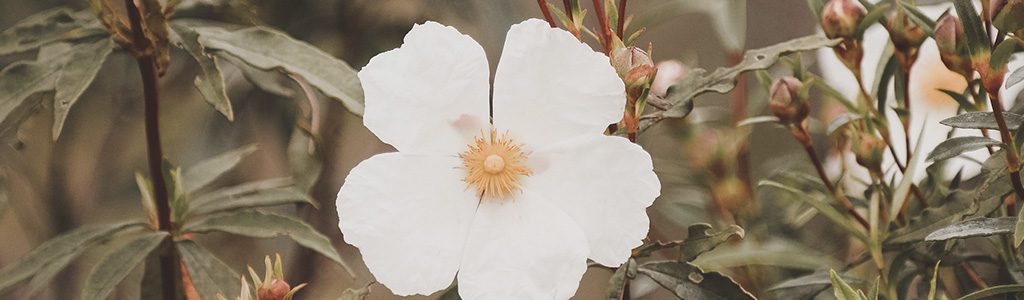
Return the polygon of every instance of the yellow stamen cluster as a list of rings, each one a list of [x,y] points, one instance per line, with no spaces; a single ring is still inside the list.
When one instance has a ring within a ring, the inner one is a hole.
[[[528,176],[532,175],[532,171],[524,165],[524,161],[532,153],[525,153],[521,150],[522,144],[515,144],[508,136],[507,132],[499,137],[493,128],[490,133],[490,140],[480,136],[474,139],[475,144],[468,145],[469,150],[458,155],[463,159],[463,166],[455,168],[467,170],[468,174],[462,181],[467,183],[467,190],[471,187],[477,187],[477,196],[481,196],[481,201],[492,200],[497,196],[503,204],[507,194],[514,200],[514,190],[521,190],[519,176],[523,175]]]

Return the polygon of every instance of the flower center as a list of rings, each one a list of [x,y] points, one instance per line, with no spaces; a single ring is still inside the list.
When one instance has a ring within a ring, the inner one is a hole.
[[[515,144],[505,133],[499,137],[494,130],[490,131],[490,140],[483,137],[474,138],[474,144],[469,144],[469,151],[458,154],[463,160],[463,166],[455,168],[467,170],[468,174],[461,180],[467,183],[467,190],[472,187],[476,187],[478,196],[484,201],[497,197],[503,203],[507,195],[514,199],[514,190],[521,190],[521,185],[519,181],[520,176],[532,176],[531,170],[524,166],[524,161],[531,153],[525,153],[521,150],[522,144]]]

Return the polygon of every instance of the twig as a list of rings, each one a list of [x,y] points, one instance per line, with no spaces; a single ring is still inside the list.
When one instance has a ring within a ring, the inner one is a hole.
[[[547,4],[545,0],[537,0],[539,6],[543,14],[545,19],[549,24],[551,28],[556,28],[557,26],[547,6]]]
[[[838,193],[835,187],[828,178],[825,172],[822,164],[809,140],[809,134],[803,126],[796,125],[792,128],[795,138],[797,134],[801,134],[807,139],[796,138],[800,141],[812,162],[819,176],[830,192],[833,197],[846,209],[848,213],[852,216],[866,229],[870,227],[866,219],[857,212],[850,201],[845,196]]]
[[[626,3],[627,5],[627,0],[620,0],[618,8],[618,15],[617,34],[620,38],[624,38],[625,11]]]

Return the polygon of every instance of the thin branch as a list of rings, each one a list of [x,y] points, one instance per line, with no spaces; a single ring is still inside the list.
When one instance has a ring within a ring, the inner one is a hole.
[[[545,0],[537,0],[539,6],[543,14],[545,19],[549,24],[551,28],[557,28],[557,26],[547,6],[547,4]]]
[[[618,8],[618,21],[616,34],[621,38],[624,38],[624,26],[626,17],[625,16],[625,11],[627,0],[620,0]]]
[[[836,188],[826,174],[822,164],[809,140],[809,133],[802,126],[796,125],[793,129],[794,136],[801,134],[807,139],[796,138],[804,147],[804,148],[812,162],[820,178],[826,186],[833,197],[846,209],[848,213],[856,219],[865,229],[870,228],[870,226],[866,219],[857,212],[851,202],[843,195],[837,192]]]

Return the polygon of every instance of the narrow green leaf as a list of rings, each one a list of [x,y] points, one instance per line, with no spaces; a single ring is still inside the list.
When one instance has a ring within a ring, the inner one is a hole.
[[[964,215],[974,202],[973,198],[973,194],[965,190],[956,190],[946,197],[940,206],[933,206],[924,210],[916,217],[911,219],[908,226],[897,229],[891,232],[882,245],[890,245],[908,243],[923,241],[926,236],[939,229],[950,225],[959,220]]]
[[[727,300],[734,300],[753,299],[755,298],[729,277],[716,272],[704,272],[698,267],[688,263],[672,261],[642,263],[638,268],[638,272],[651,278],[657,283],[671,292],[680,299]]]
[[[298,190],[294,187],[290,178],[277,178],[247,183],[222,189],[198,196],[190,202],[191,213],[195,215],[203,215],[232,210],[297,203],[305,203],[317,206],[314,200],[305,193]]]
[[[296,95],[295,91],[286,85],[287,83],[293,81],[282,72],[278,70],[272,70],[268,71],[258,69],[231,55],[227,54],[222,54],[216,56],[226,61],[240,70],[244,78],[255,87],[269,94],[284,98],[291,98]]]
[[[338,263],[347,267],[331,244],[330,239],[318,232],[305,222],[293,217],[254,210],[243,210],[224,213],[191,220],[182,227],[182,231],[188,233],[203,233],[218,231],[257,238],[270,238],[282,235],[286,235],[299,244],[317,252]]]
[[[933,232],[926,237],[924,241],[942,241],[952,239],[959,239],[972,237],[1008,234],[1013,233],[1017,221],[1017,217],[999,217],[997,218],[979,218],[965,221],[941,228]]]
[[[49,43],[59,40],[68,32],[98,21],[85,19],[82,14],[74,12],[66,7],[59,7],[40,12],[27,17],[10,28],[0,32],[0,55],[4,55],[32,50]],[[91,17],[91,13],[84,16]]]
[[[458,286],[454,285],[443,293],[437,300],[461,300],[458,290]],[[351,289],[348,289],[343,296],[349,293],[349,291],[355,291]],[[337,300],[348,300],[350,299],[340,298]]]
[[[879,20],[882,20],[885,16],[890,10],[890,4],[886,3],[876,6],[868,12],[860,22],[854,32],[854,36],[863,36],[864,32],[870,27],[874,25],[878,24]]]
[[[233,110],[229,99],[226,92],[223,75],[217,63],[217,57],[211,54],[205,52],[202,46],[199,42],[199,34],[191,28],[181,23],[170,23],[170,38],[175,45],[187,51],[197,62],[202,70],[203,76],[195,78],[194,84],[200,93],[207,102],[226,117],[229,121],[233,121]]]
[[[752,117],[742,120],[736,124],[736,127],[739,127],[751,125],[763,123],[780,123],[779,118],[775,116],[759,116],[757,117]]]
[[[827,127],[827,135],[831,136],[834,132],[844,125],[848,124],[852,121],[859,120],[863,118],[863,116],[849,113],[845,113],[835,117],[832,121],[830,121]]]
[[[938,123],[948,126],[956,128],[979,129],[983,128],[997,130],[999,129],[993,112],[966,112],[941,121]],[[1024,116],[1011,112],[1003,112],[1004,117],[1008,130],[1017,130],[1024,121]]]
[[[711,225],[704,223],[697,223],[688,227],[688,236],[679,247],[680,249],[680,261],[691,261],[701,254],[712,250],[719,245],[728,241],[732,236],[736,236],[742,239],[745,233],[743,229],[736,225],[732,225],[718,232],[714,232]]]
[[[826,99],[830,99],[843,106],[848,112],[855,113],[859,112],[862,110],[850,100],[846,98],[843,94],[826,83],[822,78],[812,74],[808,73],[809,77],[808,82],[812,84],[819,89],[826,97]]]
[[[296,187],[303,191],[309,193],[320,177],[324,168],[322,154],[315,139],[313,138],[311,133],[296,126],[292,133],[291,139],[287,149],[288,159],[291,169],[292,178],[295,180]]]
[[[369,286],[358,289],[354,289],[350,288],[345,290],[342,294],[337,300],[364,300],[369,295],[370,291]],[[455,300],[459,299],[457,289],[452,288],[449,292],[447,292],[440,297],[439,300]],[[445,298],[446,295],[454,295],[455,298]],[[451,291],[456,291],[452,294]]]
[[[72,49],[64,62],[57,71],[57,76],[55,88],[56,92],[54,98],[54,123],[52,129],[52,136],[55,141],[61,132],[68,114],[71,108],[90,85],[96,77],[108,56],[113,50],[115,45],[112,39],[108,37],[98,39],[72,45]]]
[[[154,251],[149,253],[144,261],[144,272],[139,286],[140,294],[140,299],[162,299],[162,270],[160,259],[159,251]]]
[[[107,240],[116,233],[131,227],[145,225],[141,223],[120,223],[116,224],[86,225],[46,241],[23,256],[16,262],[9,264],[0,270],[0,295],[11,287],[41,272],[46,273],[53,273],[53,271],[41,271],[45,269],[58,271],[66,267],[71,260],[98,243]],[[63,259],[68,257],[72,259]]]
[[[989,37],[986,33],[980,16],[975,9],[971,0],[953,0],[954,6],[961,21],[967,40],[968,46],[972,59],[987,55],[991,50]]]
[[[1009,74],[1006,78],[1005,88],[1009,88],[1023,81],[1024,81],[1024,67],[1019,67]]]
[[[771,287],[767,291],[782,290],[811,286],[831,286],[832,282],[831,276],[831,272],[818,271],[810,274],[786,280]],[[866,284],[867,282],[859,278],[851,276],[847,276],[836,274],[845,282],[852,282],[856,284]]]
[[[255,67],[265,70],[280,68],[303,77],[325,94],[342,102],[348,110],[358,115],[363,115],[363,93],[355,70],[343,61],[309,44],[292,38],[282,32],[266,27],[252,27],[235,31],[228,31],[218,27],[193,27],[200,35],[199,41],[207,48],[220,50],[236,57]]]
[[[608,286],[606,290],[606,300],[621,300],[625,291],[626,283],[631,279],[635,277],[637,266],[637,262],[632,258],[630,258],[618,268],[615,271],[609,280]],[[630,272],[631,268],[633,272]]]
[[[821,21],[821,16],[823,12],[824,6],[824,4],[822,0],[807,0],[808,6],[818,22],[819,24]]]
[[[1015,248],[1019,248],[1022,242],[1024,242],[1024,219],[1022,219],[1020,214],[1018,213],[1017,219],[1015,223],[1013,236],[1014,240],[1014,244]],[[1024,210],[1024,206],[1022,206],[1021,210]]]
[[[965,295],[957,300],[977,300],[982,299],[993,296],[1003,294],[1024,292],[1024,284],[1015,284],[1011,285],[1003,285],[990,287]]]
[[[151,231],[144,234],[133,236],[131,241],[103,257],[97,265],[86,277],[81,299],[88,300],[104,300],[116,286],[127,276],[130,271],[142,263],[145,258],[161,244],[168,236],[167,232],[157,231]]]
[[[708,270],[723,270],[735,267],[756,266],[768,266],[788,269],[813,271],[826,267],[840,267],[841,263],[826,254],[821,253],[802,244],[782,239],[766,242],[749,242],[731,243],[718,246],[718,250],[705,253],[696,259],[692,263]]]
[[[792,194],[794,199],[810,205],[823,215],[845,230],[848,233],[862,241],[866,241],[867,237],[859,230],[851,225],[851,221],[847,218],[845,214],[841,213],[830,204],[810,195],[799,189],[793,188],[771,180],[763,180],[758,183],[758,187],[767,186],[777,188]]]
[[[884,66],[880,61],[880,65],[883,69],[874,88],[877,89],[875,92],[877,104],[877,109],[881,112],[885,111],[888,99],[889,86],[890,82],[894,81],[894,78],[902,77],[902,69],[896,57],[889,53],[888,58],[883,60],[884,62]],[[894,93],[897,95],[901,95],[901,93]],[[898,87],[893,87],[898,91]],[[888,46],[887,49],[892,47]],[[898,74],[901,76],[896,76]]]
[[[924,32],[926,36],[930,37],[934,37],[934,28],[936,25],[936,21],[927,16],[914,6],[912,6],[906,1],[896,1],[902,10],[903,9],[907,14],[908,18]]]
[[[1024,50],[1024,41],[1019,38],[1009,38],[998,44],[992,53],[989,63],[990,72],[996,72],[1005,73],[1009,62],[1016,52]]]
[[[52,62],[31,62],[19,61],[9,65],[0,72],[0,133],[11,132],[20,122],[36,103],[27,100],[31,94],[54,89],[55,83],[56,68],[52,66]]]
[[[196,290],[203,299],[214,299],[217,293],[227,294],[240,290],[240,285],[238,279],[241,276],[229,266],[223,262],[207,250],[190,240],[175,241],[175,246],[181,254],[181,258]]]
[[[49,286],[51,282],[56,276],[60,272],[65,269],[68,265],[78,257],[78,255],[67,255],[69,256],[54,257],[52,261],[47,262],[47,264],[36,272],[29,282],[29,297]]]
[[[838,300],[861,300],[861,298],[853,288],[848,284],[836,273],[834,269],[830,269],[830,279],[833,287],[833,291],[835,296]]]
[[[182,185],[186,192],[191,193],[209,184],[231,169],[237,166],[241,159],[256,151],[257,148],[255,144],[251,144],[204,160],[184,170],[182,176],[183,180]]]
[[[936,89],[939,91],[951,97],[955,101],[957,102],[959,106],[965,110],[970,112],[978,110],[977,106],[969,100],[965,94],[945,89]]]
[[[963,153],[983,148],[987,146],[993,146],[1002,144],[1001,142],[987,137],[977,136],[964,136],[960,137],[953,137],[942,142],[934,148],[932,152],[928,154],[927,161],[938,161],[958,156]]]

